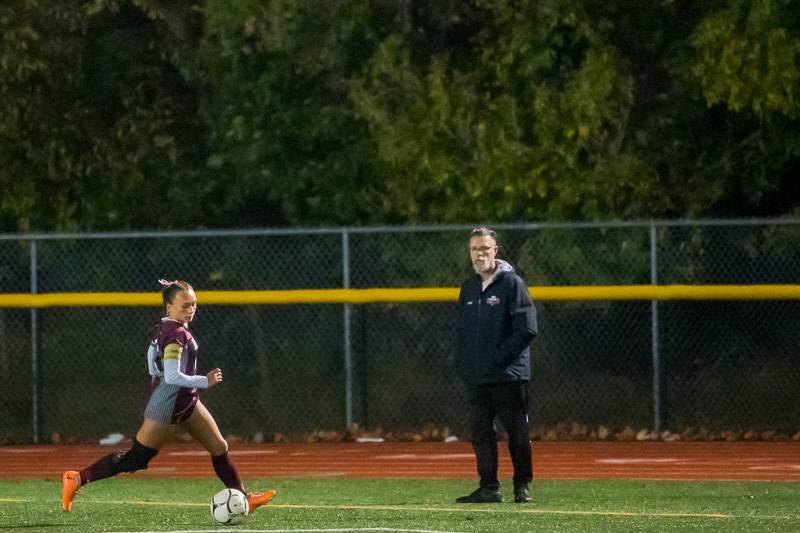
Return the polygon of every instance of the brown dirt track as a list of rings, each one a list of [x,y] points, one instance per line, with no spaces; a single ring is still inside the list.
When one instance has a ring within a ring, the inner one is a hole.
[[[628,479],[800,481],[800,442],[534,442],[534,470],[536,479]],[[231,453],[242,475],[248,477],[294,476],[408,477],[476,478],[472,449],[467,442],[448,443],[350,443],[231,445]],[[44,446],[0,446],[0,477],[35,478],[58,478],[64,470],[83,468],[101,456],[126,446]],[[174,477],[215,477],[205,451],[195,444],[168,445],[152,462],[149,469],[136,475]],[[501,477],[511,477],[510,462],[503,443],[501,443]]]

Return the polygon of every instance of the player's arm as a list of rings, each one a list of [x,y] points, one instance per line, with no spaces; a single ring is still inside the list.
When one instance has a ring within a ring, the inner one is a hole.
[[[180,371],[180,361],[183,347],[176,343],[171,343],[166,346],[164,350],[163,364],[164,368],[164,380],[167,384],[190,388],[194,387],[201,388],[209,388],[209,381],[207,376],[190,376]]]

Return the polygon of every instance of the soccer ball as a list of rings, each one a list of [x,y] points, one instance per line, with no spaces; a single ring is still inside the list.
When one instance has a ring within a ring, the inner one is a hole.
[[[211,513],[214,519],[221,524],[232,525],[240,523],[249,514],[249,505],[246,495],[237,489],[224,489],[215,494],[212,499],[210,507]]]

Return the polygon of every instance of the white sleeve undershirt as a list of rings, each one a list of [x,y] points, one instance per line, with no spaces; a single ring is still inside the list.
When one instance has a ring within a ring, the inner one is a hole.
[[[158,347],[156,341],[151,341],[148,347],[147,356],[148,370],[150,375],[154,377],[162,377],[162,373],[158,368],[155,361],[158,354]]]
[[[163,359],[164,373],[164,380],[167,384],[172,385],[189,388],[195,387],[204,389],[208,388],[208,380],[207,376],[196,375],[192,376],[185,374],[180,371],[180,359]]]

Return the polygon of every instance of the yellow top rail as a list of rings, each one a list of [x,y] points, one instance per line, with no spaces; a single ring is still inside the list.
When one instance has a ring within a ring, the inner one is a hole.
[[[622,300],[787,300],[800,299],[800,285],[635,285],[613,286],[551,286],[529,287],[529,292],[535,301],[599,301]],[[432,302],[455,301],[458,296],[459,288],[419,288],[320,289],[264,291],[197,291],[200,305],[289,304],[343,303],[358,304],[385,302]],[[83,292],[85,293],[0,294],[0,308],[92,307],[97,306],[125,307],[134,306],[157,306],[161,304],[161,293],[105,292]]]

